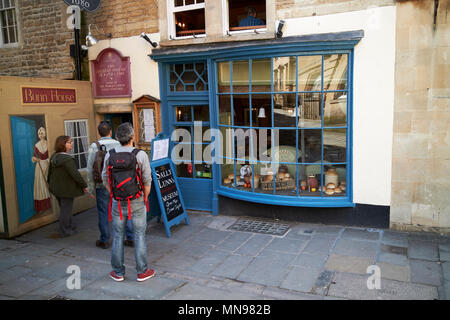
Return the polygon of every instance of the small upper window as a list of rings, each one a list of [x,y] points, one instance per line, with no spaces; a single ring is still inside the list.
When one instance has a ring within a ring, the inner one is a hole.
[[[15,0],[0,0],[0,26],[1,30],[0,35],[0,45],[6,45],[16,43],[18,42],[17,20],[16,15]]]
[[[190,37],[205,36],[205,5],[204,0],[168,0],[168,8],[169,34],[171,39],[176,38]]]
[[[265,0],[251,0],[247,1],[233,0],[228,0],[228,11],[229,31],[235,31],[252,30],[262,28],[266,28],[266,5]]]

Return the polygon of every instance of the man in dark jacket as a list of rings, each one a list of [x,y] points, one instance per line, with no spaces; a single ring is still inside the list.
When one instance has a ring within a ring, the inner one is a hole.
[[[76,228],[73,224],[72,219],[72,210],[74,198],[83,195],[87,190],[87,184],[77,169],[74,158],[68,153],[72,148],[72,142],[69,136],[61,136],[56,139],[55,148],[56,153],[51,157],[48,176],[49,188],[50,192],[57,198],[60,208],[60,215],[59,222],[61,237],[70,236],[76,232]]]

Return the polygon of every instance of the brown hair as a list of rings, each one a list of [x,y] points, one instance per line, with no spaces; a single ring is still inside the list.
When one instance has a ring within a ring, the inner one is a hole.
[[[54,146],[55,152],[66,152],[66,146],[65,146],[68,140],[69,142],[70,138],[69,136],[58,136],[55,142],[55,148]]]

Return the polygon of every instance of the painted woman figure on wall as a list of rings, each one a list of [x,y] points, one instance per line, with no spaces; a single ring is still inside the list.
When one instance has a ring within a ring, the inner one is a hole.
[[[45,139],[46,135],[46,130],[42,127],[40,127],[37,132],[39,140],[34,147],[34,153],[31,161],[36,163],[35,171],[34,188],[34,206],[36,212],[45,211],[51,207],[50,194],[48,189],[47,180],[48,170],[49,164],[48,149],[48,145]]]

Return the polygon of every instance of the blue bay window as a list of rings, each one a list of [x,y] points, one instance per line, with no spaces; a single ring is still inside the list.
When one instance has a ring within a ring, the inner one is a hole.
[[[155,49],[151,58],[159,62],[163,125],[163,131],[170,136],[175,129],[183,129],[193,138],[189,141],[176,137],[173,146],[189,145],[181,149],[190,151],[189,160],[177,163],[177,172],[184,198],[188,197],[193,209],[209,210],[218,213],[218,195],[242,200],[269,204],[295,206],[340,207],[354,206],[352,196],[352,77],[353,46],[362,38],[362,32],[350,32],[338,34],[295,37],[255,44],[251,43],[229,45],[217,44],[206,49],[199,46],[192,46],[182,55],[178,49]],[[195,150],[203,152],[212,141],[194,142],[194,134],[205,136],[210,128],[221,132],[219,159],[212,163],[196,158]]]

